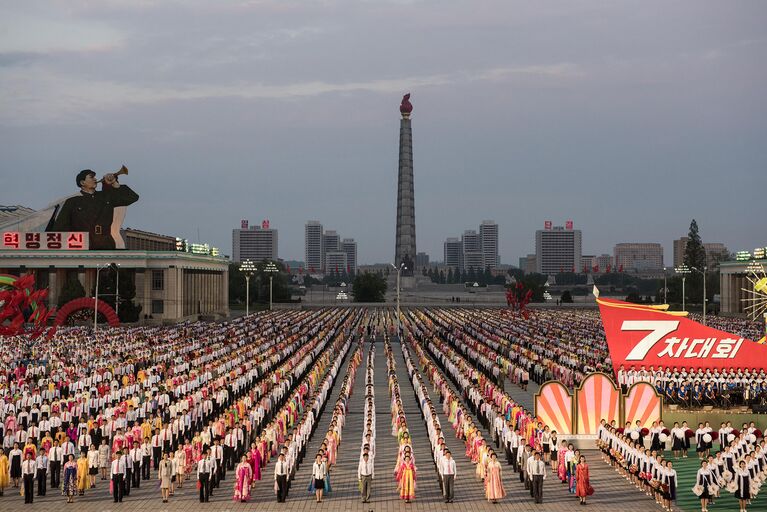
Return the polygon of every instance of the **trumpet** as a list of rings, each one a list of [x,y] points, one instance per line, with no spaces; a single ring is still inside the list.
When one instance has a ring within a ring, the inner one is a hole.
[[[130,174],[128,168],[123,165],[118,171],[114,173],[115,178],[116,178],[121,175],[126,175]],[[104,182],[104,178],[98,180],[97,183],[101,183]]]

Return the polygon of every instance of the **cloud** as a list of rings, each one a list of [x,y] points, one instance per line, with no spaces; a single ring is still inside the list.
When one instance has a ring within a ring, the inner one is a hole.
[[[434,87],[481,81],[503,81],[519,76],[528,76],[559,79],[580,74],[576,65],[564,64],[495,68],[484,70],[369,80],[340,82],[310,81],[278,85],[252,82],[217,85],[203,84],[184,86],[142,85],[101,80],[88,80],[49,71],[39,67],[21,68],[6,72],[0,79],[0,88],[8,92],[0,98],[0,122],[4,124],[33,124],[85,118],[92,112],[132,105],[223,98],[287,100],[336,93],[363,91],[374,93],[397,93],[415,88]]]
[[[31,14],[10,11],[4,12],[0,22],[0,54],[12,53],[33,54],[44,54],[48,53],[105,51],[112,49],[122,44],[123,36],[120,32],[109,26],[100,22],[89,20],[65,19],[53,19]]]

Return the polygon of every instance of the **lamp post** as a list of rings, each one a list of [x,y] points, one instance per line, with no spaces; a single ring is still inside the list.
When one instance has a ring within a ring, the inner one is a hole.
[[[663,287],[664,295],[664,304],[668,304],[667,297],[667,267],[663,267],[664,275],[664,289]]]
[[[245,276],[246,280],[246,316],[250,315],[249,314],[249,281],[252,276],[256,271],[256,267],[251,260],[247,259],[242,262],[239,269]]]
[[[706,282],[707,266],[704,266],[702,271],[695,267],[689,267],[693,270],[698,272],[702,274],[703,278],[703,324],[706,325],[707,300],[706,287]]]
[[[401,336],[401,327],[400,304],[400,286],[401,270],[408,270],[403,261],[398,268],[395,264],[391,264],[397,273],[396,290],[396,305],[397,317],[398,333],[398,337]]]
[[[675,272],[682,275],[682,310],[686,312],[685,291],[685,287],[686,275],[691,273],[690,269],[687,265],[683,264],[675,268]]]
[[[104,264],[102,265],[98,265],[97,268],[95,288],[94,305],[94,333],[97,329],[98,304],[99,275],[101,270],[111,266],[111,264]]]
[[[119,271],[120,263],[112,263],[112,267],[115,272],[115,282],[116,286],[115,301],[115,312],[119,319],[119,303],[120,299],[119,292]]]
[[[280,271],[273,261],[269,261],[264,268],[264,272],[267,272],[269,275],[269,309],[271,312],[273,305],[273,274]]]

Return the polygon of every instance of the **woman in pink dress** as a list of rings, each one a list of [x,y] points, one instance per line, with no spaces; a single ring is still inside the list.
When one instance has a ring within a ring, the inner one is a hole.
[[[485,478],[485,486],[486,498],[493,503],[497,503],[497,500],[502,499],[506,494],[503,486],[501,474],[501,466],[497,459],[495,452],[491,452],[489,461],[487,465],[487,472]]]
[[[566,467],[565,454],[567,451],[567,444],[565,440],[562,440],[559,448],[558,449],[558,458],[557,456],[558,463],[557,474],[560,480],[564,483],[567,479],[566,473]]]
[[[248,463],[245,455],[243,455],[240,462],[237,466],[235,476],[235,486],[233,499],[236,501],[245,502],[250,499],[250,493],[252,478],[252,472],[250,464]]]
[[[192,444],[188,439],[183,448],[185,456],[185,466],[186,464],[185,473],[187,475],[191,475],[193,466],[197,463],[198,459],[194,459],[194,452]]]
[[[263,461],[260,450],[256,447],[256,443],[252,443],[252,447],[250,451],[250,461],[253,472],[253,478],[254,482],[261,480],[261,468],[263,465]]]

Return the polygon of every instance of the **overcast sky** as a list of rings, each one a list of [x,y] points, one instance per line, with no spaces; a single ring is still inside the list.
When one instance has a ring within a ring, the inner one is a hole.
[[[534,231],[550,220],[559,225],[571,218],[583,232],[583,253],[611,253],[615,242],[662,242],[667,264],[672,260],[672,239],[686,234],[691,218],[697,218],[704,241],[721,241],[734,251],[767,244],[767,1],[559,2],[466,1],[130,0],[0,1],[0,204],[20,204],[36,208],[74,190],[74,175],[84,167],[101,172],[127,164],[131,175],[122,180],[142,196],[129,210],[125,225],[161,233],[208,241],[231,254],[231,231],[243,218],[255,223],[267,217],[279,231],[279,257],[303,260],[305,221],[316,218],[343,236],[357,238],[361,263],[393,261],[400,98],[411,91],[418,249],[441,261],[443,241],[490,218],[499,222],[501,261],[516,264],[518,257],[534,251]]]

